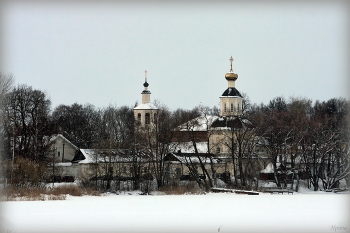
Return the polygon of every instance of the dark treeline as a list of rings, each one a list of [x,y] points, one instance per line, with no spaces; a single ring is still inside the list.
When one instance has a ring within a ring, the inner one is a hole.
[[[2,158],[7,159],[12,156],[11,143],[13,136],[21,139],[15,142],[20,144],[16,150],[16,155],[21,157],[24,156],[29,158],[34,161],[44,160],[45,149],[46,142],[44,137],[54,134],[61,134],[64,136],[79,148],[102,148],[106,147],[106,142],[112,138],[114,142],[114,147],[123,148],[128,148],[132,142],[133,138],[134,121],[133,106],[110,106],[102,108],[97,108],[90,104],[81,104],[75,103],[71,105],[59,105],[51,111],[51,103],[45,93],[26,85],[18,85],[3,96],[2,101],[2,108],[1,112],[3,121],[1,135],[5,142],[2,152]],[[200,115],[199,107],[189,110],[179,108],[174,111],[170,111],[166,106],[158,103],[161,118],[168,119],[166,128],[170,129]]]
[[[334,98],[327,101],[315,101],[305,98],[292,98],[276,97],[267,104],[253,104],[249,102],[249,98],[245,94],[244,109],[244,115],[254,126],[256,134],[265,138],[269,142],[265,145],[271,155],[276,179],[276,183],[279,187],[284,180],[280,178],[282,173],[295,175],[294,179],[299,179],[301,172],[295,174],[294,170],[302,171],[310,177],[309,184],[315,191],[319,189],[318,185],[320,180],[324,183],[324,188],[331,188],[341,179],[349,173],[349,110],[350,102],[343,98]],[[0,90],[1,98],[1,158],[2,164],[13,159],[25,158],[34,163],[47,163],[49,146],[47,139],[51,135],[60,133],[79,148],[132,148],[135,144],[134,119],[133,106],[110,106],[102,108],[98,108],[90,104],[84,104],[60,105],[53,109],[47,94],[28,85],[18,85],[13,88],[13,80],[12,76],[1,74]],[[204,114],[209,115],[219,115],[219,110],[216,106],[210,107],[197,106],[190,110],[181,109],[169,110],[167,106],[156,101],[155,102],[159,109],[157,125],[157,143],[164,146],[171,142],[171,130],[189,120]],[[11,147],[16,144],[16,148]]]
[[[349,153],[349,112],[350,102],[343,98],[334,98],[327,101],[316,101],[314,104],[311,99],[303,98],[291,98],[287,101],[284,97],[276,97],[267,104],[252,105],[247,115],[256,127],[257,133],[267,139],[268,144],[266,146],[269,151],[272,158],[272,163],[274,168],[275,182],[280,187],[288,175],[291,175],[293,179],[308,178],[308,186],[314,190],[319,190],[319,183],[323,184],[323,189],[328,189],[336,187],[341,179],[347,178],[350,172]]]

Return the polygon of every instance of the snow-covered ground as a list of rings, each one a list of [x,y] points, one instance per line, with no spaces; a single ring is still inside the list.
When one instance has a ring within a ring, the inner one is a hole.
[[[350,195],[309,191],[311,194],[297,193],[293,195],[270,194],[250,195],[242,195],[230,193],[211,193],[204,195],[154,195],[148,196],[125,192],[119,195],[111,194],[100,196],[67,197],[67,200],[45,201],[17,201],[1,203],[1,232],[13,233],[26,232],[92,232],[96,233],[105,232],[319,232],[350,232],[349,217],[349,199]]]

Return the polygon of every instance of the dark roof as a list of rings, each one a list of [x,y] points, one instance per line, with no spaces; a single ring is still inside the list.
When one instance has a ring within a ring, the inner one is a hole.
[[[239,91],[234,87],[230,87],[226,89],[222,95],[223,96],[238,96],[243,98]]]
[[[211,128],[222,127],[239,128],[241,128],[246,127],[251,128],[252,126],[250,122],[240,117],[222,117],[217,119],[212,123]]]
[[[76,151],[75,155],[71,162],[73,163],[77,163],[78,162],[86,159],[86,158],[79,149],[78,151]]]
[[[194,163],[198,163],[200,162],[199,159],[204,163],[209,163],[210,161],[209,159],[211,158],[214,163],[218,163],[223,161],[222,160],[218,158],[216,158],[214,154],[210,153],[169,153],[162,159],[165,161],[178,161],[182,163],[186,163],[189,162]]]

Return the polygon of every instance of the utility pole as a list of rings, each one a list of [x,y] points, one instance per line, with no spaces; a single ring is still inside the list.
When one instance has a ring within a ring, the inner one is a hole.
[[[11,185],[13,182],[13,171],[14,161],[15,145],[15,127],[13,124],[13,131],[12,146],[12,155],[11,170],[11,178],[10,176],[11,180]]]

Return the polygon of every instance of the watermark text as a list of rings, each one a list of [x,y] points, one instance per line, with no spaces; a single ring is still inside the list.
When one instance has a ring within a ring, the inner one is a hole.
[[[340,226],[332,225],[330,229],[330,230],[335,231],[346,231],[347,229],[348,228],[344,226]]]

